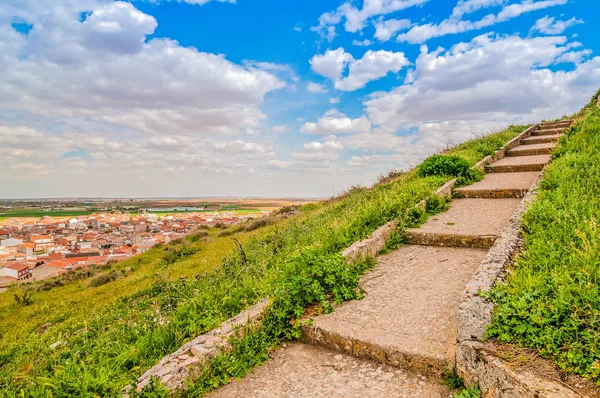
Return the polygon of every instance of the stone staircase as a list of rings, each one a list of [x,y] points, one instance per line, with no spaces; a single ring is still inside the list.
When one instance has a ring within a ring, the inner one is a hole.
[[[410,243],[392,253],[378,257],[376,267],[362,278],[361,284],[367,296],[362,300],[344,303],[332,313],[315,317],[303,326],[303,343],[293,343],[274,354],[274,359],[241,381],[231,383],[210,395],[216,397],[446,397],[451,394],[441,382],[443,372],[454,367],[456,359],[459,305],[464,296],[465,288],[544,167],[550,160],[550,154],[559,138],[570,125],[571,121],[537,125],[527,138],[520,139],[517,146],[502,151],[506,156],[486,166],[487,173],[483,180],[470,186],[456,189],[454,194],[460,198],[452,200],[449,211],[432,217],[421,227],[407,230],[406,235]]]

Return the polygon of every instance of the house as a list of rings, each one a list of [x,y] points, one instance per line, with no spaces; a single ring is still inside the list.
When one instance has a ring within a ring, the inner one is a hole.
[[[34,244],[29,242],[27,243],[22,243],[18,245],[17,246],[17,252],[25,255],[26,256],[33,256],[34,252]]]
[[[59,244],[65,247],[70,250],[73,250],[75,247],[76,242],[77,244],[77,236],[73,235],[69,235],[71,236],[65,236],[60,238],[59,240]]]
[[[24,240],[13,238],[9,238],[0,241],[0,246],[9,247],[17,246],[18,245],[24,242],[22,241]]]
[[[88,251],[92,250],[92,242],[86,241],[81,241],[76,243],[76,249],[80,251]]]
[[[46,235],[39,235],[37,236],[31,236],[30,239],[31,243],[33,243],[35,252],[46,252],[50,251],[50,249],[54,247],[54,241],[52,236]]]
[[[31,276],[29,267],[28,263],[24,262],[13,262],[5,265],[5,266],[2,270],[4,274],[1,276],[11,277],[19,280],[23,280],[28,278]]]

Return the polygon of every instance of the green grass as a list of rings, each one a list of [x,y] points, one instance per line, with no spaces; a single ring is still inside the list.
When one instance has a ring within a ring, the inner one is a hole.
[[[95,210],[83,210],[79,211],[65,210],[55,210],[45,211],[42,209],[14,209],[16,210],[0,211],[0,219],[17,218],[40,218],[45,216],[58,217],[75,217],[84,215],[88,215],[92,214],[96,212]]]
[[[524,216],[525,249],[518,257],[506,284],[498,285],[490,296],[497,305],[488,335],[504,343],[515,343],[538,350],[541,356],[553,360],[561,370],[578,374],[600,383],[600,230],[598,224],[600,216],[600,109],[595,105],[598,93],[581,114],[580,121],[562,138],[540,186],[538,198]]]
[[[323,311],[330,311],[332,303],[361,297],[357,288],[360,275],[371,265],[370,260],[348,265],[339,253],[355,241],[364,238],[389,220],[396,220],[400,228],[419,225],[428,215],[414,206],[425,198],[431,212],[442,210],[444,202],[432,194],[449,178],[444,176],[421,177],[411,170],[371,189],[353,189],[333,200],[304,206],[299,214],[250,231],[241,231],[234,236],[239,244],[228,237],[219,237],[217,229],[153,249],[140,256],[112,266],[86,278],[75,278],[48,290],[41,289],[41,284],[33,285],[32,304],[18,305],[13,297],[18,288],[0,295],[0,390],[7,396],[59,397],[66,396],[119,396],[126,384],[134,384],[137,377],[162,357],[196,335],[207,331],[264,297],[272,297],[272,304],[260,328],[235,341],[233,352],[217,356],[189,390],[191,396],[198,395],[243,374],[268,358],[268,350],[283,340],[299,336],[298,320],[308,305],[316,305]],[[479,138],[446,153],[453,155],[460,153],[471,165],[485,156],[489,148],[498,148],[525,128],[521,126],[492,136]],[[398,230],[388,249],[400,243]],[[53,324],[42,334],[39,327],[47,322]],[[65,343],[54,350],[48,347],[58,341]]]

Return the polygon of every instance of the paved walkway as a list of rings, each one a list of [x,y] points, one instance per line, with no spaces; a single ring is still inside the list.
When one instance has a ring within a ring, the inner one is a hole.
[[[543,124],[518,146],[508,151],[506,157],[486,167],[487,175],[482,181],[455,191],[463,198],[454,200],[447,212],[431,217],[422,227],[406,231],[411,243],[390,254],[378,258],[376,267],[363,278],[361,283],[366,293],[364,300],[348,302],[337,308],[333,313],[316,317],[310,325],[304,327],[304,341],[328,350],[299,343],[292,344],[276,353],[273,360],[242,381],[233,383],[216,392],[214,397],[390,397],[434,397],[448,395],[440,386],[439,377],[445,370],[454,367],[458,321],[458,308],[466,285],[538,176],[550,159],[550,152],[570,122]],[[405,372],[418,372],[411,375]]]
[[[301,343],[291,343],[284,349],[277,351],[269,362],[241,381],[234,381],[207,396],[211,398],[366,398],[445,398],[450,396],[450,392],[439,382],[419,375],[409,373],[405,370],[360,359],[321,348]]]

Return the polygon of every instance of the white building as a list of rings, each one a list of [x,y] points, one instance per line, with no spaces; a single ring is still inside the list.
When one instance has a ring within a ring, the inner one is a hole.
[[[23,240],[14,238],[9,238],[0,241],[0,246],[9,247],[13,247],[23,243]]]

